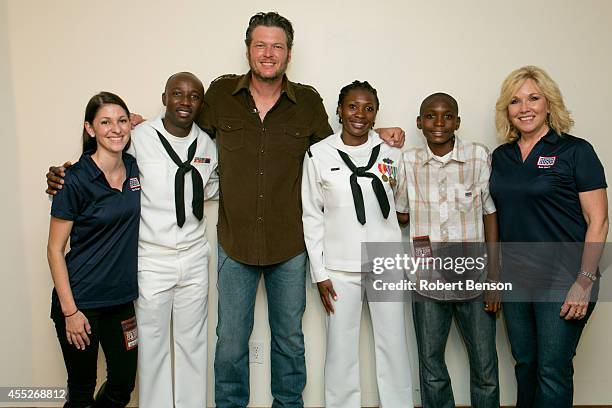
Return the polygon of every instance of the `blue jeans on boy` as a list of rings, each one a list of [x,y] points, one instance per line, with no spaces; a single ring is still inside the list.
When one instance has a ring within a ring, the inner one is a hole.
[[[272,407],[303,407],[302,393],[306,383],[306,372],[302,326],[302,317],[305,309],[306,297],[305,293],[306,253],[304,252],[282,263],[266,266],[254,266],[241,263],[228,256],[220,245],[218,255],[218,322],[216,330],[217,337],[215,360],[215,401],[218,408],[235,407],[246,407],[249,401],[249,379],[248,342],[252,332],[254,320],[254,307],[259,279],[263,274],[268,304],[268,316],[271,334],[271,389],[274,399]]]
[[[498,408],[500,404],[498,374],[498,362],[495,343],[496,333],[495,315],[487,313],[481,299],[462,302],[439,302],[425,299],[416,294],[413,303],[413,316],[418,347],[421,400],[423,408],[454,408],[455,406],[450,377],[445,362],[445,349],[453,317],[455,317],[459,330],[467,347],[470,369],[470,388],[471,406],[477,408]]]
[[[590,303],[585,318],[578,320],[565,320],[559,316],[562,302],[505,302],[503,308],[512,354],[515,360],[515,372],[517,383],[517,408],[546,407],[571,408],[573,403],[573,359],[583,329],[596,304]]]

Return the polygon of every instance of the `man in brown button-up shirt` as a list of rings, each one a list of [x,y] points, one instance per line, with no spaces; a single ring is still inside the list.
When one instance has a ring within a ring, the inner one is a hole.
[[[222,194],[219,205],[218,238],[223,249],[235,260],[250,265],[271,265],[285,261],[305,251],[301,218],[301,204],[300,195],[301,171],[304,155],[309,146],[333,133],[320,96],[314,88],[289,81],[284,74],[280,79],[280,95],[275,105],[270,109],[262,120],[258,109],[249,89],[252,79],[252,71],[244,75],[226,75],[215,80],[206,93],[204,110],[197,123],[211,135],[216,137],[219,153],[219,169]]]
[[[291,54],[293,31],[290,21],[275,13],[257,13],[251,18],[246,36],[247,54],[251,70],[245,75],[226,75],[214,80],[205,96],[205,104],[197,123],[218,141],[219,157],[220,194],[218,231],[219,248],[218,265],[218,318],[215,360],[215,401],[218,408],[247,406],[249,399],[248,341],[253,328],[255,299],[259,279],[262,273],[265,279],[271,335],[271,386],[274,399],[273,407],[303,407],[302,392],[306,383],[303,334],[301,324],[305,303],[305,274],[306,258],[301,219],[301,169],[304,156],[309,145],[332,134],[321,98],[314,88],[288,81],[285,73]]]
[[[292,55],[293,30],[290,22],[275,12],[257,14],[251,18],[245,39],[250,70],[246,75],[225,75],[214,81],[206,93],[203,110],[196,123],[217,140],[219,161],[220,193],[218,231],[219,248],[218,265],[218,308],[217,341],[215,357],[215,401],[218,408],[247,406],[249,399],[248,341],[252,331],[255,298],[259,279],[263,273],[266,288],[271,336],[271,386],[274,399],[273,407],[303,407],[302,392],[306,383],[306,372],[301,322],[305,306],[305,275],[306,257],[301,218],[301,171],[304,155],[310,145],[332,134],[321,98],[314,88],[289,81],[284,73]],[[402,138],[403,134],[390,131],[388,136]]]

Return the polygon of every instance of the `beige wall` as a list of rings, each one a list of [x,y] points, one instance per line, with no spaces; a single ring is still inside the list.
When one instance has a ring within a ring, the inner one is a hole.
[[[173,72],[190,69],[208,83],[220,74],[246,72],[243,38],[248,18],[259,10],[278,10],[294,22],[296,38],[289,74],[293,80],[315,85],[323,97],[333,126],[337,127],[334,109],[340,87],[356,78],[370,80],[379,91],[382,106],[376,125],[397,125],[407,130],[409,146],[421,142],[414,121],[420,101],[432,91],[447,91],[458,98],[462,120],[460,136],[496,147],[492,112],[501,81],[513,68],[530,63],[542,66],[558,81],[577,123],[573,133],[591,141],[611,176],[612,148],[609,138],[610,101],[612,96],[612,2],[604,0],[426,1],[400,0],[372,1],[209,1],[109,0],[98,2],[74,0],[2,0],[0,4],[0,116],[3,126],[4,197],[0,205],[6,217],[1,241],[4,283],[0,290],[2,333],[0,344],[0,385],[63,385],[66,376],[48,312],[51,283],[45,257],[49,203],[44,194],[44,174],[48,165],[78,158],[80,129],[85,102],[97,91],[110,90],[123,95],[131,109],[150,118],[160,111],[160,95],[165,79]],[[584,334],[575,362],[576,404],[612,404],[612,389],[606,367],[612,366],[610,345],[612,306],[601,301]],[[322,365],[324,353],[323,316],[316,293],[309,285],[307,310],[304,320],[309,378],[304,397],[307,406],[322,406]],[[454,329],[446,354],[458,404],[469,403],[469,375],[464,348]],[[366,319],[362,336],[362,380],[364,405],[373,405],[377,402],[369,324]],[[512,363],[503,325],[499,320],[498,344],[503,404],[513,404],[515,390]],[[251,366],[252,406],[270,406],[269,364]],[[212,357],[216,316],[215,272],[210,274],[210,402],[212,406]],[[261,294],[257,303],[257,323],[252,338],[269,344],[269,332],[265,317],[265,296]],[[206,206],[211,239],[214,234],[216,204]]]
[[[0,287],[1,310],[0,323],[3,328],[0,340],[0,386],[26,384],[32,383],[33,377],[32,347],[33,343],[32,316],[38,313],[29,300],[29,280],[25,265],[25,246],[23,220],[23,202],[21,196],[21,178],[16,176],[19,165],[18,152],[20,148],[16,134],[14,98],[14,86],[12,82],[12,66],[4,61],[9,61],[9,51],[7,17],[7,6],[0,2],[0,58],[3,62],[0,67],[0,121],[3,125],[2,139],[4,147],[1,153],[2,161],[8,170],[5,182],[5,195],[11,197],[2,201],[2,213],[7,214],[4,224],[4,233],[0,235],[0,253],[3,259],[2,276],[5,281]]]

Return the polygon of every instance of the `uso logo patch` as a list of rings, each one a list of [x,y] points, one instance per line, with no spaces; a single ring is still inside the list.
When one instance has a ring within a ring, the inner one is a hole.
[[[126,350],[130,350],[134,348],[138,345],[138,331],[136,317],[133,317],[127,320],[121,321],[121,325],[123,330],[124,337],[124,341]]]
[[[549,168],[553,166],[555,164],[557,156],[548,156],[550,157],[544,156],[539,156],[538,159],[537,164],[538,168]]]
[[[138,178],[134,177],[129,179],[129,186],[132,192],[133,191],[137,191],[141,189],[141,186]]]

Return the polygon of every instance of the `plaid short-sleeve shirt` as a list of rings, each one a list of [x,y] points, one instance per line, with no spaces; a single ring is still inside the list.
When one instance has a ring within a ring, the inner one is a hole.
[[[396,200],[396,207],[398,212],[410,213],[410,240],[416,237],[429,236],[436,257],[436,248],[441,248],[447,243],[472,242],[485,242],[483,215],[494,213],[496,209],[489,192],[489,180],[491,168],[490,153],[485,145],[469,142],[465,143],[456,137],[454,147],[450,154],[442,158],[435,156],[427,146],[407,150],[403,157],[406,173],[406,193]],[[455,300],[468,299],[479,294],[465,291],[443,292],[418,291],[423,295],[442,300]],[[420,274],[421,279],[449,281],[443,275],[430,270]],[[482,270],[475,279],[480,281],[484,280],[486,273]]]

